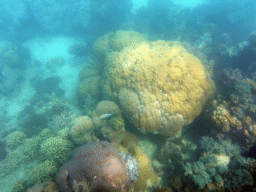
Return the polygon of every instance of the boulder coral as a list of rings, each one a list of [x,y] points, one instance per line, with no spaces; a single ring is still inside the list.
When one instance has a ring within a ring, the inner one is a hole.
[[[148,41],[146,37],[145,37],[139,33],[134,31],[126,31],[118,30],[118,31],[107,34],[101,37],[96,40],[93,46],[93,51],[95,56],[99,61],[104,63],[106,55],[111,52],[114,51],[120,51],[125,47],[137,44],[138,43],[145,41]]]
[[[215,85],[208,75],[200,60],[186,51],[179,42],[174,42],[158,41],[149,43],[145,41],[135,46],[124,47],[120,52],[113,52],[107,55],[106,62],[104,93],[105,98],[110,98],[120,103],[121,107],[129,119],[137,128],[143,132],[148,132],[156,134],[160,134],[171,137],[180,135],[183,127],[189,124],[201,113],[205,103],[215,91]]]
[[[80,145],[85,144],[89,142],[97,141],[98,140],[94,133],[94,127],[93,122],[90,117],[86,116],[79,116],[74,122],[74,124],[71,129],[69,134],[72,140],[73,141],[77,144]]]
[[[138,174],[137,171],[137,163],[131,156],[127,156],[119,151],[115,146],[105,141],[100,142],[89,143],[77,149],[73,155],[73,159],[64,164],[60,169],[58,173],[55,178],[55,180],[58,185],[61,192],[82,191],[91,191],[89,192],[104,191],[115,192],[132,191],[134,182],[136,182]]]
[[[89,97],[90,97],[96,100],[100,97],[101,89],[101,77],[98,71],[96,70],[85,68],[80,71],[79,76],[80,82],[77,89],[77,95],[79,99],[80,100],[85,103],[88,98]]]
[[[92,115],[96,131],[99,136],[109,141],[119,143],[124,139],[125,133],[125,123],[121,113],[121,111],[119,107],[115,102],[111,101],[102,101],[98,103],[98,104]]]

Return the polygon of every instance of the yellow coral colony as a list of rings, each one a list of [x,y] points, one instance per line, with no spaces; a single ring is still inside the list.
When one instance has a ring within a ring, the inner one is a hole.
[[[107,96],[119,102],[126,115],[135,126],[143,132],[157,133],[171,137],[181,135],[182,127],[190,123],[200,114],[207,99],[211,96],[215,89],[213,81],[206,75],[206,71],[199,59],[189,53],[183,48],[179,42],[156,41],[150,43],[145,41],[135,45],[125,47],[119,52],[113,52],[108,54],[106,60],[106,64],[104,92]]]

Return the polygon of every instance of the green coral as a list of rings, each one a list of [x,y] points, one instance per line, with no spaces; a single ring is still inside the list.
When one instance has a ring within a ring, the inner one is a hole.
[[[22,161],[25,162],[29,162],[36,158],[38,156],[38,152],[40,148],[40,143],[41,141],[39,137],[32,137],[34,138],[27,139],[22,151],[23,153]]]
[[[58,137],[52,137],[47,139],[42,142],[40,149],[40,153],[43,159],[46,160],[50,160],[55,161],[60,164],[61,164],[67,161],[69,158],[71,154],[73,148],[73,144],[68,139],[57,136]]]
[[[185,171],[185,176],[189,175],[197,186],[199,186],[200,189],[203,189],[207,184],[212,182],[211,177],[211,176],[214,172],[214,175],[216,171],[211,169],[210,172],[205,166],[203,162],[197,161],[198,162],[190,163],[186,163],[184,167]]]
[[[214,139],[210,137],[202,137],[202,139],[200,142],[201,146],[203,149],[205,151],[209,153],[221,154],[225,154],[229,156],[235,156],[240,155],[241,151],[241,148],[237,145],[233,144],[230,142],[226,140],[222,140],[218,142],[214,141]]]
[[[26,136],[23,132],[19,131],[16,131],[12,133],[7,136],[6,141],[6,147],[8,151],[12,151],[14,150],[21,145],[26,138]]]
[[[237,188],[239,187],[248,185],[253,184],[253,178],[249,171],[248,171],[245,169],[238,169],[240,170],[236,170],[232,172],[232,177],[230,178],[228,178],[224,180],[225,182],[225,188],[229,189],[230,188]]]
[[[28,182],[25,180],[21,179],[16,182],[15,183],[12,187],[12,192],[21,192],[26,191],[26,190],[28,186]]]
[[[48,129],[43,129],[39,135],[31,138],[27,139],[22,149],[23,156],[22,158],[23,162],[29,162],[36,158],[39,154],[40,146],[41,142],[49,138],[54,136],[52,132]]]
[[[238,81],[236,82],[235,87],[235,88],[239,95],[243,97],[244,99],[250,97],[251,93],[251,86],[248,80],[246,79],[242,79],[244,80]]]
[[[50,181],[52,180],[54,175],[56,174],[58,170],[58,166],[56,162],[47,160],[37,166],[32,170],[31,177],[32,180],[35,184],[44,182],[45,181]]]
[[[125,124],[124,119],[120,116],[115,115],[111,117],[109,121],[109,124],[112,125],[110,126],[114,128],[114,130],[119,130],[124,128]]]

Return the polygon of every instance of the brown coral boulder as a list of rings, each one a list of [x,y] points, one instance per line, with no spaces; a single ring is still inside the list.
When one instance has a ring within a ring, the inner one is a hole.
[[[61,167],[59,172],[56,176],[55,180],[59,186],[61,192],[65,192],[78,191],[84,192],[91,191],[89,192],[104,191],[115,192],[128,191],[132,191],[132,182],[129,176],[129,172],[125,160],[115,146],[108,142],[104,141],[103,142],[89,143],[79,148],[75,153],[72,160],[66,163]]]

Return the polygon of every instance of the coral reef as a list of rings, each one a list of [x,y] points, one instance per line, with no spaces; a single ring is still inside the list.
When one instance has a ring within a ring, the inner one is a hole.
[[[22,161],[25,163],[31,162],[31,161],[36,159],[36,158],[40,157],[40,149],[41,143],[45,140],[54,136],[54,133],[49,129],[44,129],[36,136],[31,137],[33,138],[26,139],[26,140],[23,145],[21,150],[22,152]]]
[[[45,65],[46,69],[50,71],[52,73],[58,72],[57,71],[57,70],[65,65],[65,59],[62,57],[56,57],[52,58],[48,60],[47,61]]]
[[[6,45],[1,46],[0,53],[1,62],[2,62],[10,66],[11,67],[18,67],[21,63],[21,55],[19,53],[19,48],[15,44],[9,43],[4,44]]]
[[[126,31],[118,30],[118,31],[107,34],[97,39],[94,44],[93,47],[94,56],[102,63],[106,62],[105,61],[106,56],[111,52],[116,51],[121,51],[124,47],[131,46],[144,41],[148,41],[146,40],[148,39],[139,33],[134,31]]]
[[[41,143],[40,150],[41,158],[44,160],[48,160],[55,161],[59,164],[61,164],[65,162],[70,158],[73,147],[73,146],[72,142],[66,139],[59,136],[55,136],[57,137],[51,137],[45,140]]]
[[[252,169],[254,161],[250,159],[241,156],[241,148],[237,145],[235,145],[230,142],[226,140],[216,141],[212,138],[208,137],[203,137],[200,142],[200,146],[202,151],[201,155],[198,161],[192,162],[187,162],[183,164],[184,174],[185,175],[184,182],[193,181],[193,184],[197,186],[201,189],[207,188],[209,189],[211,188],[215,190],[220,189],[233,189],[252,184],[253,180],[252,175],[254,171]]]
[[[26,180],[20,179],[21,180],[17,180],[16,182],[12,187],[12,191],[10,192],[23,192],[27,189],[28,185],[28,182]]]
[[[59,192],[57,185],[53,182],[49,181],[48,182],[44,182],[39,184],[37,184],[27,190],[27,192]]]
[[[132,8],[132,0],[115,1],[106,0],[108,1],[99,0],[96,0],[94,1],[90,1],[90,20],[89,24],[88,29],[91,34],[97,35],[101,35],[107,32],[114,31],[116,31],[120,26],[131,14]]]
[[[134,188],[136,189],[134,190],[145,190],[145,189],[153,187],[156,183],[157,185],[157,176],[152,167],[151,168],[152,162],[151,158],[147,155],[137,146],[135,149],[135,152],[134,157],[137,159],[138,163],[138,170],[139,176],[138,180],[135,184]]]
[[[121,155],[120,151],[113,145],[105,141],[100,142],[89,143],[77,149],[73,156],[73,159],[64,164],[60,169],[58,173],[55,178],[61,192],[74,191],[81,189],[83,191],[111,191],[115,192],[124,191],[132,191],[133,187],[133,183],[137,180],[132,180],[133,176],[131,177],[128,166],[130,165],[126,161]]]
[[[131,154],[137,161],[138,163],[138,176],[139,174],[138,180],[135,184],[134,187],[135,191],[144,191],[151,190],[155,187],[159,185],[158,174],[154,171],[153,166],[152,158],[151,156],[146,154],[139,145],[137,136],[127,131],[126,130],[125,135],[125,136],[122,143],[120,144],[115,143],[119,150],[123,151],[123,152]],[[142,146],[145,147],[147,146]]]
[[[247,150],[255,143],[256,137],[256,123],[255,119],[256,115],[256,104],[255,95],[256,97],[255,86],[256,84],[254,80],[250,78],[244,76],[238,68],[234,70],[230,68],[226,68],[223,72],[221,79],[221,85],[225,89],[225,93],[222,93],[222,95],[218,95],[216,99],[210,103],[205,117],[209,119],[215,126],[210,130],[212,135],[216,138],[220,140],[224,139],[228,139],[235,143],[236,143],[243,147]]]
[[[87,116],[81,116],[74,120],[74,124],[70,130],[70,132],[69,134],[73,142],[79,145],[82,145],[87,143],[96,141],[98,140],[94,132],[94,127],[93,122],[91,118]]]
[[[68,50],[69,54],[73,55],[77,57],[80,57],[88,55],[89,51],[88,47],[86,46],[88,45],[80,44],[76,44],[71,46],[68,48]]]
[[[91,109],[92,106],[89,106],[96,103],[94,102],[90,103],[89,101],[88,103],[88,98],[93,98],[93,100],[99,100],[101,91],[101,77],[98,71],[96,70],[91,69],[87,68],[84,68],[80,71],[79,76],[80,82],[77,89],[77,95],[82,105],[86,103],[86,105],[89,105],[84,107],[87,109]]]
[[[181,161],[181,162],[189,160],[191,157],[192,159],[193,154],[197,148],[197,146],[193,143],[189,141],[184,138],[180,138],[182,139],[166,140],[166,141],[161,147],[161,148],[158,154],[158,158],[161,163],[165,163],[177,162]]]
[[[28,137],[30,137],[41,132],[43,129],[47,127],[47,119],[44,115],[40,114],[37,114],[35,109],[31,106],[27,106],[18,114],[17,118],[17,122],[20,127],[22,127],[23,131],[27,136]]]
[[[101,138],[106,139],[109,141],[119,143],[124,139],[125,133],[125,128],[124,130],[125,124],[124,120],[122,117],[121,111],[119,107],[115,102],[111,101],[103,101],[99,102],[96,108],[92,113],[92,117],[94,122],[96,133]],[[108,118],[103,118],[105,116]]]
[[[52,2],[47,0],[43,2],[35,0],[37,1],[28,1],[24,2],[26,9],[30,9],[30,14],[34,22],[38,23],[45,32],[60,33],[70,33],[72,30],[87,27],[89,22],[90,16],[90,2],[87,0],[75,3],[75,4],[69,0]],[[37,9],[40,7],[40,10]]]
[[[107,55],[106,77],[104,87],[104,93],[106,98],[110,97],[121,104],[121,108],[124,110],[125,114],[136,127],[143,132],[158,133],[170,137],[180,136],[183,126],[190,124],[201,113],[205,103],[212,95],[215,90],[215,86],[212,80],[207,76],[206,71],[199,59],[186,52],[179,42],[173,42],[157,41],[152,43],[143,42],[134,46],[127,47],[119,52],[113,52]]]
[[[31,173],[31,179],[34,184],[36,184],[41,183],[45,181],[49,181],[53,180],[53,176],[57,173],[58,169],[58,166],[56,162],[47,160],[34,167]]]
[[[22,144],[26,138],[26,136],[23,132],[19,131],[16,131],[10,134],[6,137],[6,150],[8,151],[12,151],[14,150]]]
[[[52,119],[49,124],[49,128],[54,132],[57,132],[65,128],[71,128],[73,124],[72,119],[72,113],[69,111],[63,111],[62,113],[58,115],[54,115],[52,118]]]

